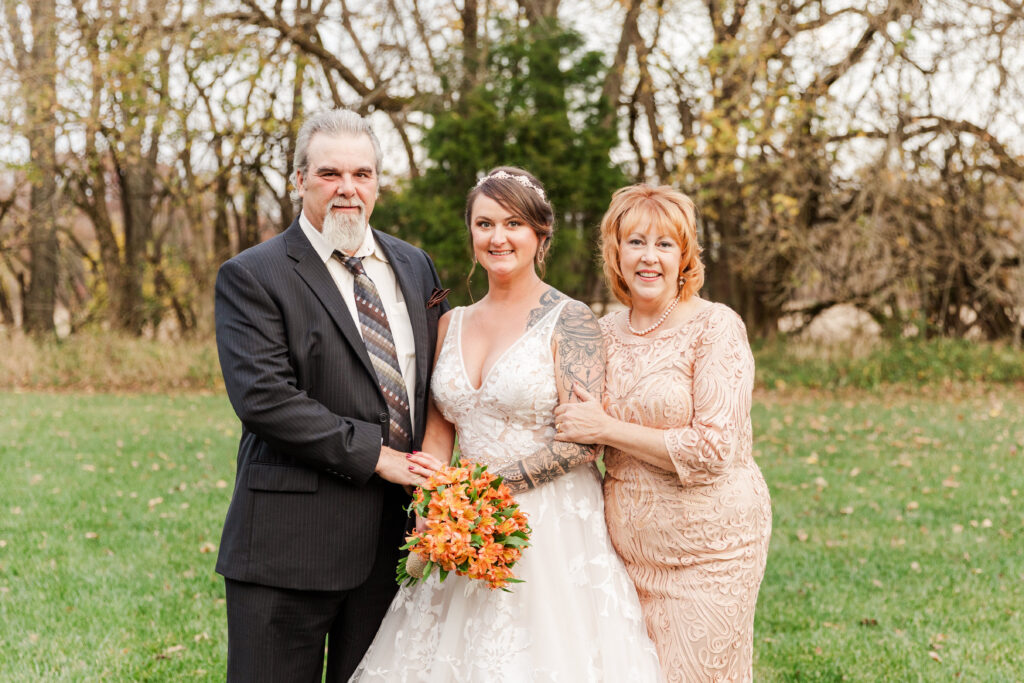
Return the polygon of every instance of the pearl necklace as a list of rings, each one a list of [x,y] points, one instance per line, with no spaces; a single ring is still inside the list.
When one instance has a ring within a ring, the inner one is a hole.
[[[638,336],[643,336],[648,334],[658,328],[667,318],[680,300],[677,296],[657,321],[652,325],[642,330],[638,330],[633,327],[631,323],[631,318],[633,310],[631,307],[627,319],[627,326],[630,332]]]

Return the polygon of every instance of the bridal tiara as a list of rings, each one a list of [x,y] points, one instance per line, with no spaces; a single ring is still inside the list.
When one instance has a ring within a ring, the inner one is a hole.
[[[475,187],[478,188],[485,182],[491,179],[507,179],[517,182],[524,187],[533,190],[543,202],[547,202],[545,194],[543,190],[531,182],[526,176],[511,174],[502,170],[483,177],[479,179]]]

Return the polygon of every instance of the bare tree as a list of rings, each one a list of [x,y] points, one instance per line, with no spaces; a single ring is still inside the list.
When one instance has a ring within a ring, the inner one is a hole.
[[[18,2],[3,0],[3,32],[6,42],[13,47],[13,65],[19,75],[21,99],[24,107],[21,127],[27,140],[33,163],[31,174],[31,224],[29,278],[23,301],[23,326],[26,331],[39,335],[55,332],[54,314],[58,273],[58,248],[57,229],[59,190],[56,152],[57,130],[56,110],[58,70],[56,0],[40,0],[28,8],[29,20],[23,23],[18,16]]]

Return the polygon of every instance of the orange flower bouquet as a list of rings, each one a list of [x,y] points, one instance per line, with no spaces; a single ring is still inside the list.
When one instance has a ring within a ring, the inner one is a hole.
[[[424,529],[418,529],[406,538],[407,542],[402,548],[411,552],[400,560],[396,572],[399,584],[408,585],[428,577],[436,565],[442,582],[450,572],[487,582],[490,588],[507,590],[507,584],[523,582],[513,576],[512,567],[520,559],[523,549],[529,545],[530,528],[527,519],[501,477],[488,472],[486,466],[455,460],[453,464],[439,469],[420,487],[415,490],[409,510],[414,511],[426,522]]]

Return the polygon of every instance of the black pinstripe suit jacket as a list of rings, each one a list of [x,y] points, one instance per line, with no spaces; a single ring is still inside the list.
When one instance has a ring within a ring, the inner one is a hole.
[[[283,234],[241,253],[223,264],[217,276],[215,317],[218,352],[228,395],[242,424],[235,487],[226,518],[216,569],[227,578],[270,586],[308,590],[346,590],[366,580],[380,539],[382,520],[399,510],[405,492],[373,474],[382,441],[388,442],[388,409],[358,330],[335,283],[296,220]],[[440,316],[448,304],[426,308],[428,298],[440,282],[427,253],[394,237],[374,231],[375,238],[389,259],[405,301],[415,339],[416,369],[414,447],[418,449],[425,425],[428,382]],[[400,531],[391,542],[401,545]]]

